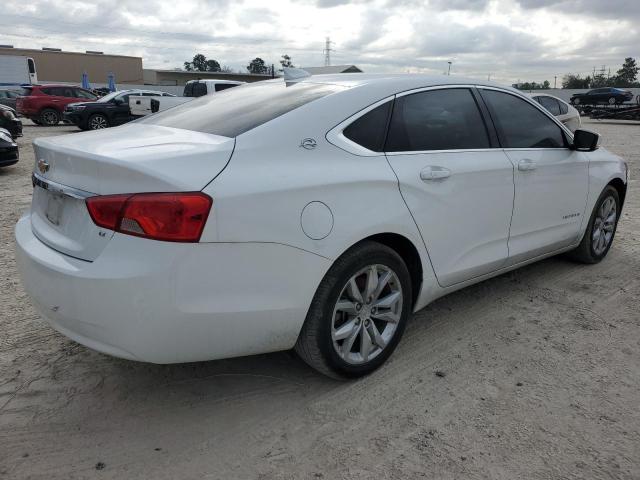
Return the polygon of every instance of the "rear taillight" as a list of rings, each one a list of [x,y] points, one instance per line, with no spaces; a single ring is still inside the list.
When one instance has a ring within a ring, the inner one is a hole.
[[[209,196],[200,192],[189,192],[185,193],[157,193],[121,194],[89,197],[86,201],[87,207],[93,222],[98,226],[126,234],[158,240],[178,242],[198,242],[203,230],[213,202]]]

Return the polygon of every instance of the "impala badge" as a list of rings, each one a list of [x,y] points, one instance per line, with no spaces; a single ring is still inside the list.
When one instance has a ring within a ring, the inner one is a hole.
[[[45,160],[41,159],[37,162],[38,171],[39,170],[41,174],[44,174],[49,170],[50,166]]]

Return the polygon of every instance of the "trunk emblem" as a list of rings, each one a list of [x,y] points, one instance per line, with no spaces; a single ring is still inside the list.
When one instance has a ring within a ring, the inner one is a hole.
[[[44,174],[49,170],[50,166],[45,160],[41,159],[37,161],[37,165],[38,169],[42,174]]]

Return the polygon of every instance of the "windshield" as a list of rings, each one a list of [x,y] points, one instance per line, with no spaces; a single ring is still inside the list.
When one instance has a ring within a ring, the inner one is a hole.
[[[224,90],[211,95],[207,95],[181,105],[142,119],[138,122],[184,129],[230,137],[234,137],[315,100],[336,92],[343,91],[348,87],[330,84],[316,84],[303,82],[287,85],[281,80],[275,81],[261,81]]]

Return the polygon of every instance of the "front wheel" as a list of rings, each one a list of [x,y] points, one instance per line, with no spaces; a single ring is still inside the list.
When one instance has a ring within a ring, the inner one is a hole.
[[[576,99],[572,99],[572,103],[575,105],[579,105],[581,102],[579,98],[574,98]]]
[[[611,97],[608,99],[608,103],[611,105],[615,105],[617,102],[615,97]]]
[[[596,203],[583,238],[580,244],[576,249],[569,253],[570,257],[583,263],[588,263],[592,264],[600,262],[607,254],[612,244],[615,235],[620,209],[620,202],[619,195],[616,189],[609,185],[604,190],[601,194]]]
[[[323,279],[315,295],[295,347],[296,351],[305,362],[322,373],[335,378],[355,378],[371,373],[385,362],[397,345],[403,333],[412,305],[412,287],[409,272],[401,257],[392,249],[376,242],[367,241],[349,250],[337,260]]]

